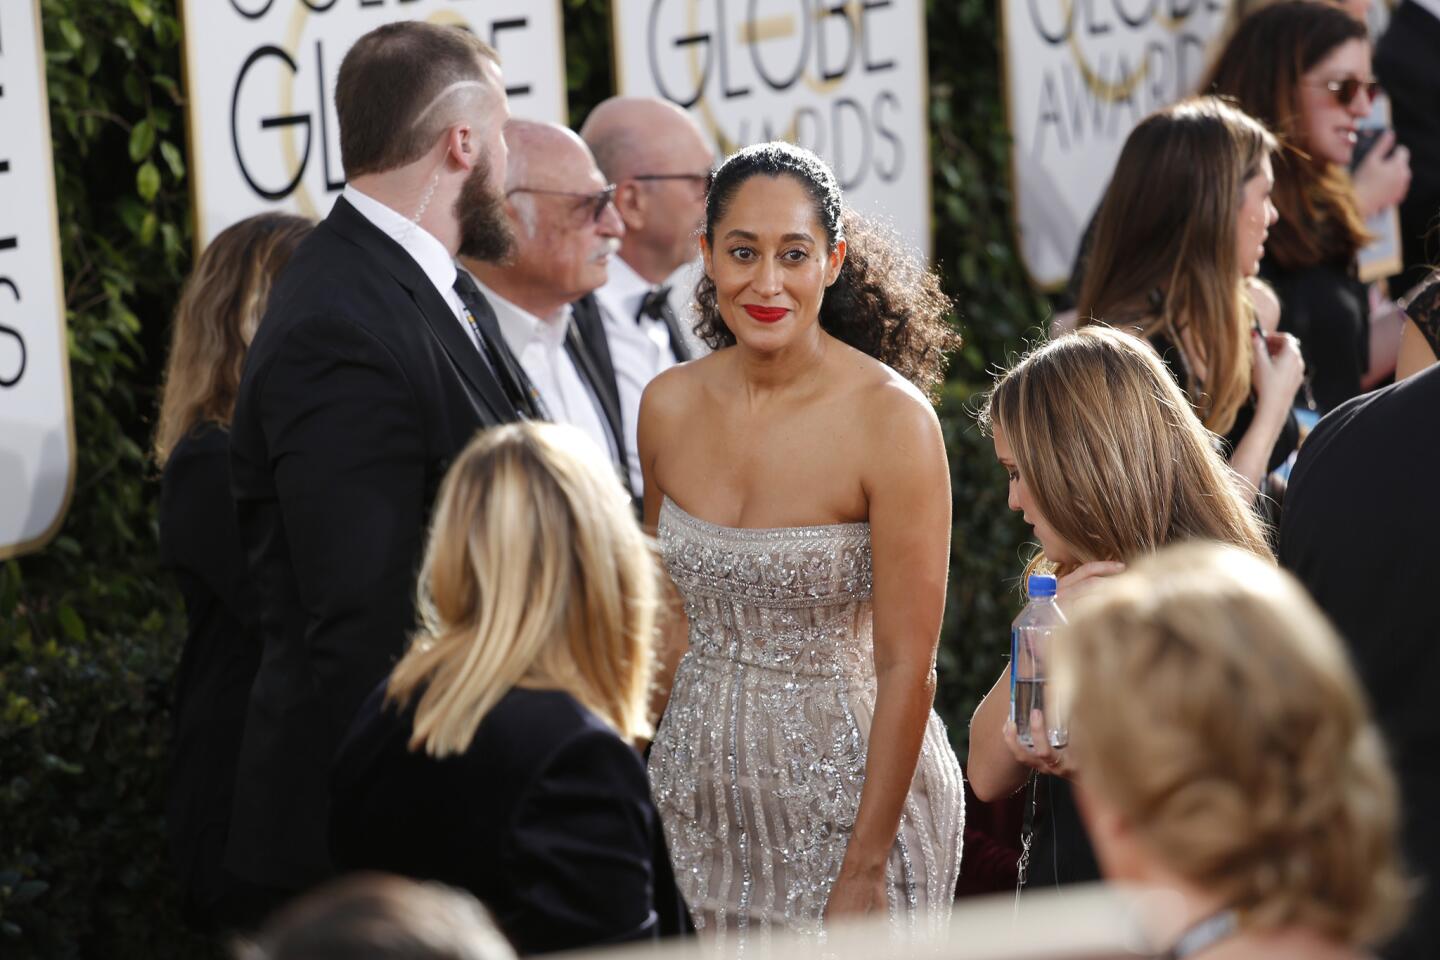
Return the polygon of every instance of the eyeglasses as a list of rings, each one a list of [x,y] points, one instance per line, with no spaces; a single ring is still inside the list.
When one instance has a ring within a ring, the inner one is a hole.
[[[591,209],[591,216],[592,222],[599,222],[607,207],[612,203],[617,188],[615,184],[610,184],[600,191],[593,193],[588,193],[520,187],[509,189],[504,196],[508,197],[517,193],[527,193],[541,195],[563,196],[586,201]]]
[[[644,181],[683,180],[702,183],[708,182],[713,173],[708,171],[704,173],[643,174],[633,176],[628,179]]]
[[[1373,102],[1381,91],[1381,86],[1377,80],[1363,80],[1353,76],[1341,79],[1316,82],[1310,85],[1326,89],[1332,94],[1339,105],[1343,107],[1348,107],[1359,93],[1363,91],[1368,101]]]

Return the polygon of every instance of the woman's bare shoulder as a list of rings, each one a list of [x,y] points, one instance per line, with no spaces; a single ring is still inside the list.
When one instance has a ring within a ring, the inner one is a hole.
[[[724,364],[720,353],[713,354],[668,368],[652,379],[641,394],[640,418],[663,421],[678,416],[684,416],[692,405],[702,402],[708,384],[712,382],[717,374],[717,368]]]
[[[907,428],[928,429],[931,424],[939,425],[933,405],[920,389],[891,367],[859,351],[852,351],[856,357],[854,370],[849,380],[853,387],[851,399],[867,421],[881,431]]]

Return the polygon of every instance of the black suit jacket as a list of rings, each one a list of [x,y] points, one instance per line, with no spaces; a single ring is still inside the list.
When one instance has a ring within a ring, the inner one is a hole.
[[[684,923],[642,761],[635,751],[566,692],[511,689],[484,719],[465,753],[438,760],[407,748],[413,727],[414,710],[383,706],[383,683],[361,709],[334,768],[330,838],[336,864],[344,869],[382,870],[468,889],[483,901],[521,953],[538,953],[644,939],[677,931]]]
[[[1284,500],[1278,555],[1280,563],[1301,580],[1344,637],[1390,751],[1400,786],[1404,821],[1399,840],[1408,870],[1422,880],[1420,896],[1400,937],[1378,953],[1387,960],[1434,958],[1440,938],[1440,823],[1434,815],[1440,804],[1440,778],[1433,761],[1440,744],[1440,720],[1430,699],[1440,687],[1440,653],[1435,599],[1435,544],[1440,541],[1440,501],[1435,494],[1440,471],[1440,447],[1434,443],[1436,414],[1440,409],[1440,367],[1432,367],[1391,386],[1352,399],[1325,417],[1302,445]]]
[[[248,880],[283,889],[300,889],[330,873],[324,835],[327,813],[326,771],[358,705],[393,663],[413,626],[415,575],[432,501],[447,466],[479,428],[514,420],[515,411],[444,297],[404,250],[343,200],[302,244],[279,279],[247,358],[232,428],[231,469],[240,533],[258,593],[263,655],[250,700],[240,759],[227,866]]]
[[[618,452],[620,477],[628,490],[630,485],[627,455],[617,380],[599,306],[592,292],[572,304],[572,322],[567,332],[566,349],[577,369],[597,399]],[[637,491],[630,491],[633,496],[638,496]]]
[[[1440,237],[1434,232],[1440,224],[1440,20],[1411,0],[1407,0],[1396,9],[1390,24],[1377,45],[1374,58],[1375,71],[1391,100],[1393,125],[1399,142],[1410,148],[1412,181],[1399,210],[1402,232],[1405,273],[1399,282],[1391,282],[1391,292],[1398,296],[1423,278],[1440,257]]]

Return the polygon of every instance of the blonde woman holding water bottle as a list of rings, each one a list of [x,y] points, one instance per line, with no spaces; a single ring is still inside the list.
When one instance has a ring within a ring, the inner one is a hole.
[[[1137,337],[1103,326],[1089,326],[1037,347],[999,377],[979,417],[992,437],[997,458],[1009,475],[1009,505],[1030,523],[1040,547],[1025,572],[1055,577],[1057,604],[1061,610],[1099,579],[1124,571],[1126,563],[1178,541],[1209,540],[1234,545],[1273,563],[1262,526],[1188,400],[1153,349]],[[1038,887],[1100,878],[1065,780],[1075,773],[1063,747],[1052,746],[1041,715],[1030,713],[1030,747],[1022,744],[1009,718],[1011,675],[1008,666],[973,715],[966,774],[978,799],[988,803],[1014,794],[1038,771],[1037,795],[1047,802],[1047,815],[1035,824],[1029,882]]]

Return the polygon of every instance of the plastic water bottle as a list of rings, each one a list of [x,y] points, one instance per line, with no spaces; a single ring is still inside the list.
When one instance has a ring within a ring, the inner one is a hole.
[[[1030,725],[1031,710],[1040,710],[1045,718],[1045,726],[1050,747],[1064,747],[1068,741],[1068,733],[1063,718],[1045,710],[1046,663],[1053,636],[1066,620],[1056,601],[1057,581],[1053,575],[1029,575],[1026,591],[1031,599],[1013,622],[1011,636],[1011,718],[1015,725],[1019,741],[1026,746],[1033,746]]]

